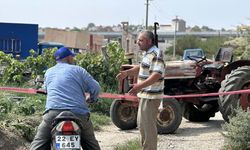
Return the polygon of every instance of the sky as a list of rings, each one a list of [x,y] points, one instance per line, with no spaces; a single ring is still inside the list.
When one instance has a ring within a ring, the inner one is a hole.
[[[39,27],[50,27],[63,28],[68,27],[72,28],[75,27],[79,28],[86,27],[89,23],[93,23],[96,25],[110,26],[119,24],[123,21],[127,21],[133,25],[145,25],[146,15],[146,0],[0,0],[0,22],[23,23],[39,24]],[[186,25],[192,27],[196,25],[201,26],[207,26],[214,29],[219,29],[223,28],[228,29],[234,29],[241,24],[246,25],[250,25],[250,0],[149,0],[148,19],[148,25],[153,25],[154,21],[162,25],[171,24],[171,20],[178,16],[178,18],[186,21]]]

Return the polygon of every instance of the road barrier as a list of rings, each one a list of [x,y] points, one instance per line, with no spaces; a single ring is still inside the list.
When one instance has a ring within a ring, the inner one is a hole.
[[[234,91],[222,92],[212,93],[198,94],[194,94],[176,95],[165,95],[161,98],[169,99],[171,98],[180,99],[190,98],[197,97],[207,97],[223,95],[236,94],[245,94],[250,93],[250,89],[245,89],[247,90],[240,90]],[[30,88],[26,88],[8,87],[0,87],[0,91],[9,91],[21,93],[31,94],[35,94],[42,93],[46,94],[46,92],[42,90],[38,90]],[[127,93],[123,95],[123,94],[104,93],[103,93],[102,93],[98,96],[101,98],[117,99],[124,100],[133,101],[137,101],[137,98],[138,97],[127,94]]]

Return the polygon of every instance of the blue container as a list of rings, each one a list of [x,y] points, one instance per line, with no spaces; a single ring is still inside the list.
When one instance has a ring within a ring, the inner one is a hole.
[[[0,50],[6,53],[7,54],[13,54],[13,57],[20,57],[20,59],[24,59],[30,55],[29,51],[32,49],[38,52],[38,24],[30,24],[10,23],[0,23]]]

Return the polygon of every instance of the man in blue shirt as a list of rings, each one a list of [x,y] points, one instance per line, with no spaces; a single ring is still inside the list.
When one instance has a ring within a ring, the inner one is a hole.
[[[37,133],[31,145],[31,150],[50,150],[51,134],[51,125],[54,119],[58,114],[64,110],[69,110],[75,114],[81,121],[83,128],[81,134],[81,144],[84,149],[89,150],[99,150],[100,148],[98,142],[95,137],[92,123],[90,119],[89,110],[87,106],[86,100],[85,93],[89,93],[91,102],[96,102],[98,95],[100,91],[100,86],[98,82],[83,68],[79,66],[73,65],[74,61],[73,59],[74,55],[68,48],[62,47],[55,52],[54,56],[57,62],[57,64],[46,71],[45,76],[45,89],[47,92],[46,108],[44,113],[43,120],[39,126]]]

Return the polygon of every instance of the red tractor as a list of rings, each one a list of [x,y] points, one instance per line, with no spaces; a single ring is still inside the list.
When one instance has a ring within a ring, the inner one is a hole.
[[[233,48],[220,48],[214,62],[203,57],[189,56],[187,57],[191,60],[171,61],[166,62],[166,69],[164,93],[166,95],[200,94],[232,91],[244,89],[250,89],[250,60],[243,60],[233,61]],[[173,133],[179,126],[183,117],[190,121],[197,122],[209,121],[210,117],[214,117],[216,112],[221,111],[224,120],[228,121],[228,116],[232,114],[232,109],[240,106],[245,109],[250,106],[250,94],[233,94],[235,95],[209,96],[187,98],[165,99],[163,100],[159,108],[159,112],[157,116],[158,133],[162,134],[169,133]],[[116,99],[112,104],[110,110],[111,119],[116,126],[121,129],[124,130],[136,128],[138,102]],[[136,80],[136,77],[130,77],[125,79],[120,85],[120,93],[127,93]],[[122,70],[128,69],[132,67],[131,65],[123,65]]]

